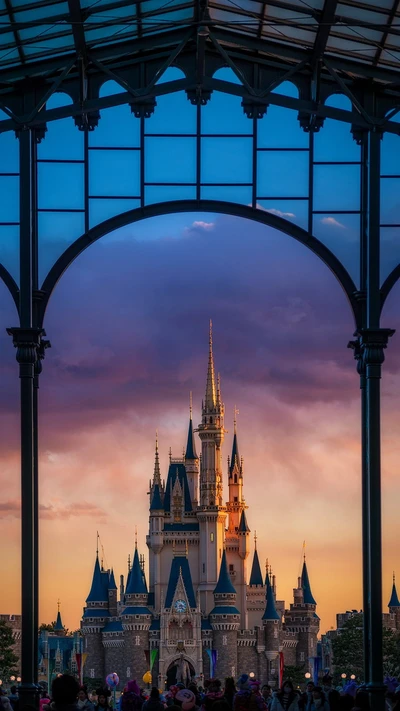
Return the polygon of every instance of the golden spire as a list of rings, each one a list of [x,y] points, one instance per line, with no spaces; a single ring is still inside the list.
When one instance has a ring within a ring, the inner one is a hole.
[[[192,402],[192,391],[190,391],[190,420],[192,420],[193,403]]]
[[[169,451],[169,461],[171,464],[172,458],[172,449],[170,446]]]
[[[305,553],[306,546],[306,542],[304,539],[303,544],[303,559],[305,563],[306,560],[306,551]]]
[[[135,526],[135,550],[137,550],[138,544],[137,546],[138,542],[137,527],[137,525],[135,525]]]
[[[257,535],[255,530],[254,535],[254,540],[255,552],[257,549]]]
[[[237,419],[236,417],[239,413],[239,408],[238,410],[235,404],[234,409],[234,434],[237,434]]]
[[[161,478],[160,467],[159,458],[158,435],[158,431],[156,431],[155,454],[154,473],[153,480],[153,484],[161,486]]]
[[[212,322],[210,318],[209,343],[209,350],[208,367],[207,374],[206,393],[205,397],[204,406],[205,411],[212,411],[215,409],[216,401],[215,373],[214,368],[213,349],[212,326]]]
[[[61,602],[60,604],[60,599],[58,599],[57,604],[58,608],[58,612],[60,612],[60,606]]]

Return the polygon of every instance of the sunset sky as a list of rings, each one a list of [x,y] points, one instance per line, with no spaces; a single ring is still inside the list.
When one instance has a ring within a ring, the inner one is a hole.
[[[47,352],[40,384],[40,622],[54,620],[59,597],[63,619],[68,629],[77,629],[91,581],[98,529],[105,549],[105,563],[119,575],[126,572],[137,525],[139,549],[147,558],[148,486],[153,469],[155,433],[158,429],[163,476],[167,476],[168,450],[180,457],[188,426],[189,392],[193,390],[194,420],[197,425],[206,381],[209,318],[214,323],[214,353],[226,409],[224,463],[231,449],[234,405],[238,406],[238,437],[244,464],[244,489],[251,532],[257,531],[260,559],[268,558],[277,577],[278,598],[291,603],[306,539],[310,578],[323,632],[335,624],[335,613],[361,606],[360,392],[352,352],[346,348],[355,328],[346,298],[328,268],[304,246],[264,225],[221,215],[197,213],[151,218],[116,231],[88,248],[63,275],[51,299],[44,324],[53,348]],[[315,138],[313,233],[343,262],[356,283],[358,275],[360,150],[347,125],[328,119]],[[46,137],[38,147],[40,272],[41,281],[56,258],[84,231],[84,198],[83,135],[69,118],[48,124]],[[0,281],[0,529],[2,574],[0,613],[20,612],[19,378],[14,349],[5,329],[18,324],[14,307],[5,286]],[[308,212],[308,136],[300,127],[296,112],[271,106],[257,126],[257,206],[306,228]],[[98,128],[89,135],[89,225],[140,205],[139,122],[126,105],[103,111]],[[158,98],[155,114],[145,121],[145,203],[196,198],[196,111],[183,92]],[[214,92],[211,101],[201,109],[201,196],[249,205],[252,193],[252,123],[244,115],[239,98]],[[398,548],[400,387],[400,338],[396,333],[387,351],[382,384],[383,442],[383,513],[384,605],[388,602],[393,570],[400,569]],[[390,135],[382,140],[382,281],[400,260],[399,218],[400,200],[400,138]],[[0,201],[0,261],[18,278],[18,143],[12,133],[0,135],[0,187],[8,199]],[[386,303],[381,326],[400,329],[400,287],[396,287]],[[348,109],[349,99],[335,94],[327,102]],[[161,80],[179,79],[183,72],[171,67]],[[285,81],[278,92],[298,95],[295,86]],[[55,94],[46,105],[50,108],[70,100]],[[238,82],[230,69],[217,70],[220,78]],[[123,90],[109,81],[101,89],[102,94]]]
[[[290,603],[298,574],[304,538],[307,542],[309,572],[323,631],[333,626],[336,612],[361,606],[361,553],[359,389],[352,353],[345,348],[354,328],[346,298],[329,270],[307,249],[290,238],[267,227],[233,217],[208,214],[185,214],[148,220],[107,236],[82,254],[62,278],[49,305],[45,328],[53,346],[47,353],[40,387],[41,623],[54,619],[59,597],[64,622],[69,629],[77,628],[90,584],[95,554],[97,528],[104,545],[106,562],[119,575],[126,572],[128,554],[133,552],[136,525],[140,552],[144,552],[148,520],[148,484],[153,468],[155,431],[159,431],[161,462],[166,477],[169,446],[178,457],[185,441],[188,418],[189,391],[193,391],[195,423],[199,421],[206,374],[209,318],[213,319],[215,363],[221,374],[227,431],[223,457],[225,462],[231,448],[233,409],[237,404],[240,451],[244,458],[244,488],[252,534],[257,530],[260,558],[268,557],[277,576],[278,597]],[[0,452],[2,569],[7,572],[7,585],[2,585],[1,613],[19,613],[19,526],[18,373],[14,350],[4,328],[16,324],[13,304],[3,285],[0,289]],[[383,385],[384,602],[388,601],[392,570],[399,566],[398,544],[400,385],[398,336],[394,337],[386,356]],[[399,293],[396,288],[385,309],[383,326],[399,328]]]

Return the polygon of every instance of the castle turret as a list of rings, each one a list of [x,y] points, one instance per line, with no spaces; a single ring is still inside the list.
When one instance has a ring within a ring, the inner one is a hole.
[[[217,677],[224,678],[230,676],[234,676],[237,672],[237,633],[240,626],[240,613],[236,606],[236,602],[237,594],[229,575],[225,549],[222,556],[218,582],[214,590],[214,599],[215,605],[210,614],[211,625],[214,633],[214,647],[217,651],[217,663],[215,671]]]
[[[190,415],[186,448],[185,455],[185,466],[187,474],[190,496],[194,507],[197,507],[199,496],[198,488],[199,472],[199,458],[197,454],[194,435],[192,415],[192,395],[190,392]]]
[[[294,603],[290,605],[290,609],[285,612],[285,629],[288,631],[296,631],[298,635],[298,643],[296,647],[296,664],[303,663],[316,655],[317,640],[317,636],[319,629],[319,618],[316,612],[316,602],[312,593],[305,556],[304,554],[304,559],[301,577],[299,579],[297,589],[294,590]]]
[[[229,521],[228,532],[231,534],[238,530],[242,511],[244,507],[243,490],[243,462],[240,457],[237,434],[237,424],[236,415],[239,413],[235,406],[234,413],[234,432],[231,457],[228,461],[228,478],[229,500],[227,504],[229,515]]]
[[[221,450],[224,437],[224,406],[221,398],[220,379],[216,386],[215,377],[213,352],[212,325],[210,321],[209,351],[205,400],[202,409],[202,421],[198,428],[199,435],[202,445],[202,452],[200,472],[200,505],[197,515],[199,522],[200,537],[199,556],[199,572],[201,608],[204,613],[208,614],[213,604],[212,594],[218,579],[218,570],[222,555],[225,530],[226,510],[222,505],[222,473]]]
[[[85,650],[88,655],[86,662],[86,669],[89,670],[88,675],[92,675],[93,678],[102,678],[104,673],[104,648],[102,642],[102,630],[110,618],[108,592],[108,575],[101,570],[97,551],[96,558],[90,591],[86,601],[86,606],[84,609],[83,618],[81,623],[82,633],[85,638]]]
[[[155,457],[153,480],[150,487],[149,533],[146,539],[146,542],[149,549],[149,573],[150,595],[151,604],[158,607],[160,602],[160,591],[161,565],[160,554],[163,548],[164,542],[163,536],[164,520],[164,489],[161,481],[161,477],[159,460],[158,437],[156,432]]]
[[[111,616],[117,616],[117,586],[115,580],[113,569],[111,569],[109,577],[108,593],[109,611]]]
[[[126,588],[125,593],[125,607],[121,613],[121,619],[124,635],[125,668],[134,668],[136,677],[141,678],[147,670],[147,661],[144,653],[149,647],[149,629],[151,624],[152,618],[151,612],[147,606],[148,592],[141,565],[137,548],[136,546],[132,566]]]
[[[276,608],[274,592],[271,585],[269,573],[267,569],[265,582],[266,590],[266,607],[262,618],[265,636],[265,653],[268,663],[267,667],[269,683],[277,681],[278,666],[277,661],[279,656],[280,642],[279,636],[280,626],[280,616]]]
[[[391,597],[388,604],[389,609],[389,613],[394,616],[395,624],[396,631],[400,631],[400,603],[397,592],[395,578],[395,573],[393,573],[393,580]]]
[[[65,636],[65,630],[64,626],[62,622],[60,610],[60,602],[58,599],[58,610],[57,615],[56,622],[54,626],[54,632],[56,636]]]

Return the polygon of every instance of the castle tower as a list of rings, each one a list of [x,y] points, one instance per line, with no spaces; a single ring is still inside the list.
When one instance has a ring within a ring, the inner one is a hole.
[[[199,493],[198,489],[199,469],[199,459],[196,450],[193,426],[192,413],[192,395],[190,392],[190,415],[188,433],[185,455],[185,465],[188,481],[190,495],[194,508],[198,505]]]
[[[57,614],[56,623],[54,627],[54,634],[57,636],[61,637],[65,636],[65,630],[64,626],[62,622],[60,611],[60,600],[58,600],[58,610]]]
[[[155,457],[153,479],[150,483],[149,533],[146,538],[146,542],[149,549],[149,604],[159,609],[160,599],[161,571],[161,561],[160,556],[164,543],[163,537],[164,519],[164,509],[163,505],[164,495],[164,488],[162,484],[159,459],[158,436],[156,432]]]
[[[113,569],[112,568],[109,577],[108,593],[109,611],[111,616],[113,617],[117,615],[118,608],[117,601],[117,586],[115,580]]]
[[[229,676],[235,677],[238,672],[237,665],[237,633],[240,626],[240,613],[236,606],[236,590],[231,581],[228,571],[226,553],[224,549],[223,553],[218,581],[217,585],[214,590],[214,599],[215,605],[210,614],[211,625],[213,630],[214,648],[217,652],[216,676],[223,679]]]
[[[81,624],[82,633],[85,639],[85,650],[88,655],[85,665],[85,671],[87,675],[96,678],[102,678],[104,674],[104,649],[102,641],[102,630],[110,617],[108,593],[108,575],[101,570],[97,551],[91,587],[86,603]]]
[[[394,615],[396,631],[400,631],[400,603],[397,592],[395,578],[395,573],[393,573],[393,577],[392,592],[390,600],[388,604],[389,609],[389,613]]]
[[[147,606],[148,592],[146,583],[140,562],[137,547],[135,547],[133,562],[125,592],[125,607],[121,613],[121,619],[124,635],[124,647],[125,663],[124,668],[134,670],[136,678],[141,679],[148,667],[145,653],[149,648],[149,630],[151,623],[151,613]]]
[[[227,506],[229,517],[229,521],[228,530],[229,534],[233,534],[238,531],[242,511],[244,507],[243,490],[243,462],[240,458],[237,434],[237,425],[236,416],[238,412],[235,406],[234,413],[234,433],[232,449],[232,454],[230,460],[228,458],[228,479],[229,499]]]
[[[296,630],[298,633],[298,643],[296,647],[296,665],[307,663],[310,658],[316,656],[317,650],[317,636],[319,629],[319,618],[316,612],[316,602],[312,593],[305,556],[304,556],[302,574],[299,580],[298,588],[294,590],[294,603],[290,605],[290,609],[285,612],[285,627],[287,631]]]
[[[239,600],[239,604],[241,615],[241,629],[248,629],[247,600],[247,560],[249,553],[249,543],[250,529],[248,525],[244,508],[242,511],[237,534],[239,541],[239,556],[240,560],[239,571],[236,581],[236,588],[238,592]]]
[[[200,537],[199,556],[199,572],[201,608],[204,614],[208,614],[213,604],[213,591],[217,582],[219,568],[222,558],[225,528],[226,510],[222,504],[222,472],[221,449],[224,437],[224,406],[222,402],[219,377],[216,386],[214,366],[212,332],[212,326],[210,321],[209,352],[206,389],[205,398],[202,409],[202,421],[198,428],[199,435],[202,445],[202,451],[200,473],[200,505],[197,515],[199,522]]]
[[[257,536],[255,532],[254,537],[254,553],[250,576],[249,586],[247,588],[247,601],[248,623],[250,629],[260,625],[265,607],[265,590],[257,548]]]
[[[266,604],[264,613],[262,618],[265,637],[265,654],[267,661],[267,673],[268,683],[276,685],[278,674],[278,662],[280,646],[279,631],[280,633],[280,616],[276,608],[274,592],[271,585],[269,573],[267,568],[265,584],[266,584]]]

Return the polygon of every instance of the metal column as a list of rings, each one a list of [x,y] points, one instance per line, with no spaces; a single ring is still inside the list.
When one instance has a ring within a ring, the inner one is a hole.
[[[13,340],[19,365],[20,389],[21,457],[21,600],[22,622],[21,675],[20,700],[21,706],[36,704],[35,669],[37,634],[35,623],[37,604],[35,573],[36,565],[35,552],[36,548],[35,531],[35,508],[38,504],[35,499],[34,462],[34,398],[33,389],[34,371],[42,330],[33,326],[32,281],[32,138],[30,129],[25,128],[19,132],[20,158],[20,327],[7,329]]]

